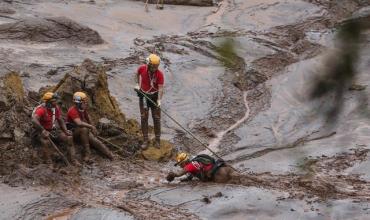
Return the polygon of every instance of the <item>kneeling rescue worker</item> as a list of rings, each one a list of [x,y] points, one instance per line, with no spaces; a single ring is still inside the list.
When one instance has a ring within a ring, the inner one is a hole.
[[[71,131],[67,130],[66,126],[61,116],[61,110],[57,103],[58,96],[54,93],[50,92],[46,92],[42,98],[43,103],[35,108],[32,114],[32,122],[35,129],[32,133],[32,138],[36,139],[37,142],[41,142],[43,155],[44,157],[45,163],[52,166],[51,152],[52,146],[52,141],[56,143],[61,143],[67,145],[67,149],[71,163],[74,165],[80,165],[75,157],[75,149],[74,145]],[[55,126],[55,121],[57,121],[59,125],[60,129]]]
[[[194,177],[196,177],[202,181],[212,181],[222,183],[229,181],[235,174],[231,167],[225,164],[225,163],[222,159],[216,160],[212,157],[208,155],[204,154],[198,155],[191,160],[190,157],[187,153],[183,152],[176,155],[176,162],[175,166],[179,165],[183,169],[178,172],[170,172],[167,176],[167,181],[172,182],[176,177],[180,177],[185,175],[187,176],[179,181],[190,181]]]
[[[88,162],[92,162],[90,157],[91,153],[90,146],[94,147],[110,159],[113,160],[113,155],[111,151],[100,141],[95,137],[98,133],[96,127],[92,125],[87,109],[88,105],[88,99],[87,95],[83,92],[77,92],[73,94],[73,99],[74,105],[69,108],[67,115],[67,127],[73,131],[73,135],[74,139],[80,142],[84,148],[84,152],[83,161]]]

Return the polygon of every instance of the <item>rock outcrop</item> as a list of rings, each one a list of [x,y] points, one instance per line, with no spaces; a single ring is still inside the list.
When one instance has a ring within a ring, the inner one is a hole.
[[[0,26],[0,39],[17,40],[36,42],[66,42],[72,44],[86,44],[90,45],[101,44],[104,42],[99,33],[83,25],[81,25],[74,21],[64,17],[53,17],[51,18],[32,18],[15,22],[2,24]]]

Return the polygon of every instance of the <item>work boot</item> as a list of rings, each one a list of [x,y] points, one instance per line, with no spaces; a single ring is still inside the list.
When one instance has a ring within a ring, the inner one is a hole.
[[[159,149],[161,147],[160,142],[160,138],[155,137],[157,138],[155,140],[154,146]]]
[[[68,150],[69,157],[70,161],[73,166],[76,166],[80,167],[81,165],[76,158],[75,148],[72,146],[67,148]]]
[[[46,159],[44,163],[46,164],[49,169],[54,170],[54,166],[53,162],[51,158],[47,158],[49,159]]]
[[[91,156],[90,146],[88,145],[87,145],[83,148],[85,148],[84,151],[83,161],[89,164],[92,163]]]
[[[51,169],[54,169],[53,160],[52,162],[51,154],[47,146],[44,146],[42,150],[44,163],[45,164]]]
[[[160,113],[161,113],[159,108],[154,108],[152,112],[152,114],[154,125],[155,142],[154,146],[157,148],[160,148],[160,144],[161,128]]]
[[[144,140],[142,146],[141,144],[141,149],[144,150],[148,149],[149,145],[149,144],[148,140]]]

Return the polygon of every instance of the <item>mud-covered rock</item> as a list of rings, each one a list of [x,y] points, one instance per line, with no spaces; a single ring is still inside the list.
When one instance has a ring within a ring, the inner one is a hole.
[[[9,167],[27,158],[31,160],[33,151],[28,148],[30,141],[29,135],[31,130],[30,115],[32,108],[29,107],[29,103],[25,96],[25,92],[23,88],[23,84],[19,74],[12,72],[0,78],[0,174],[5,174],[9,172]]]
[[[99,119],[106,118],[114,122],[119,126],[124,127],[126,124],[125,116],[121,111],[115,98],[110,95],[107,79],[107,75],[103,66],[94,64],[95,63],[87,58],[81,65],[76,67],[72,72],[66,74],[62,80],[53,88],[53,91],[58,93],[60,95],[62,103],[62,110],[67,111],[69,107],[73,105],[73,94],[78,91],[83,91],[87,93],[89,97],[89,113],[94,124],[98,123]]]
[[[0,39],[18,40],[38,42],[59,42],[64,41],[73,44],[87,44],[91,45],[100,44],[104,42],[99,33],[83,25],[81,25],[74,21],[64,17],[53,17],[49,18],[30,18],[12,23],[0,24]]]
[[[173,150],[173,144],[170,143],[170,142],[162,140],[160,148],[153,147],[154,143],[152,140],[149,144],[149,148],[146,150],[142,152],[142,156],[146,159],[149,160],[158,161],[162,161],[168,159],[172,156]]]
[[[25,93],[23,88],[23,84],[20,77],[17,73],[11,72],[0,78],[0,140],[5,139],[13,141],[20,143],[23,141],[23,138],[29,130],[29,126],[25,125],[24,122],[28,121],[29,113],[25,107],[28,103],[25,99]]]

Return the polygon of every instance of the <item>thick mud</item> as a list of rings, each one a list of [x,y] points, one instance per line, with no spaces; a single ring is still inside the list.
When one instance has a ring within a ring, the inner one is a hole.
[[[167,183],[163,177],[173,168],[173,163],[168,161],[157,162],[145,161],[135,154],[120,154],[128,157],[111,162],[96,156],[96,163],[77,169],[66,168],[61,165],[52,170],[39,164],[36,154],[34,163],[29,167],[22,164],[12,164],[12,175],[2,171],[0,179],[8,185],[0,185],[0,191],[7,199],[1,198],[0,219],[243,219],[247,218],[272,219],[365,219],[369,213],[370,186],[368,169],[369,131],[367,111],[359,106],[359,102],[368,104],[368,98],[364,99],[369,81],[369,32],[365,32],[354,88],[345,94],[344,108],[335,125],[328,124],[317,109],[327,100],[310,101],[308,96],[314,78],[322,73],[325,58],[335,51],[335,33],[338,26],[352,15],[368,17],[369,4],[365,1],[344,1],[339,4],[331,1],[262,1],[224,0],[211,7],[167,5],[161,11],[150,5],[147,13],[143,1],[54,1],[33,0],[28,2],[18,1],[5,1],[0,4],[0,27],[19,27],[16,32],[0,33],[1,76],[13,70],[20,73],[27,93],[37,92],[41,87],[58,83],[65,75],[78,67],[85,58],[107,70],[108,90],[116,100],[126,119],[139,119],[138,98],[132,89],[134,85],[133,74],[149,53],[155,52],[161,55],[166,81],[163,109],[193,132],[241,172],[240,178],[227,185],[194,182],[188,183]],[[175,148],[200,153],[204,148],[178,128],[176,124],[163,116],[163,137],[177,144]],[[224,41],[235,47],[231,62],[221,52]],[[1,139],[0,150],[14,149],[7,140]],[[127,149],[136,149],[135,141],[127,141]],[[62,22],[50,22],[49,17],[64,17]],[[14,138],[14,132],[8,134],[8,139]],[[46,23],[46,28],[34,28]]]

